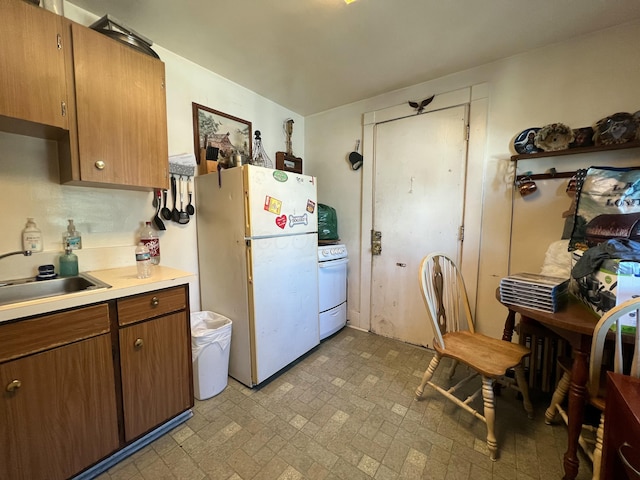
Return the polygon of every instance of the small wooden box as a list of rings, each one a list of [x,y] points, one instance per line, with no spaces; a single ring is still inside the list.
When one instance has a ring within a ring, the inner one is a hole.
[[[302,164],[302,159],[288,154],[284,152],[276,152],[276,169],[290,172],[302,174],[303,173]]]

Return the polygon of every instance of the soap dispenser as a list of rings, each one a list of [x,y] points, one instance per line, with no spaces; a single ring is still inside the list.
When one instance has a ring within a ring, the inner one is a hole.
[[[72,249],[68,241],[65,247],[65,253],[60,256],[59,261],[59,272],[61,277],[70,277],[77,276],[79,271],[78,266],[78,259],[77,255],[73,253]]]
[[[41,231],[38,228],[33,218],[29,217],[27,221],[26,225],[22,232],[23,250],[33,252],[41,252],[43,249],[43,244]]]
[[[63,236],[63,245],[67,245],[73,250],[82,249],[82,240],[80,232],[76,230],[73,219],[68,219],[68,223],[67,230]]]

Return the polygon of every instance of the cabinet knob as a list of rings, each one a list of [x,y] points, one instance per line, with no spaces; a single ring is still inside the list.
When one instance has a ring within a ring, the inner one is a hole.
[[[106,165],[104,161],[100,160],[95,162],[95,166],[98,170],[102,170],[104,169]]]
[[[16,379],[9,383],[6,387],[6,391],[9,392],[13,392],[20,388],[21,386],[21,381]]]
[[[134,343],[134,347],[139,349],[140,347],[141,349],[144,344],[144,343],[143,339],[140,338],[136,339]]]
[[[158,297],[154,296],[151,300],[151,306],[155,307],[159,305],[159,301]]]

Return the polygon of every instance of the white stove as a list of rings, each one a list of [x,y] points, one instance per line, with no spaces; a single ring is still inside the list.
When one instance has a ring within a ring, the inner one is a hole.
[[[319,310],[320,338],[322,340],[335,333],[346,325],[347,297],[347,266],[348,262],[346,245],[341,244],[335,245],[323,245],[318,247]]]

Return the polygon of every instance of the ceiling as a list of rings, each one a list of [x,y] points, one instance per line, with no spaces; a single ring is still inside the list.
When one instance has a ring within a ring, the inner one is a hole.
[[[340,0],[70,0],[74,4],[101,17],[107,13],[157,44],[269,99],[303,116],[312,114],[487,63],[502,58],[605,28],[640,19],[640,0],[452,0],[359,0],[348,5]]]

